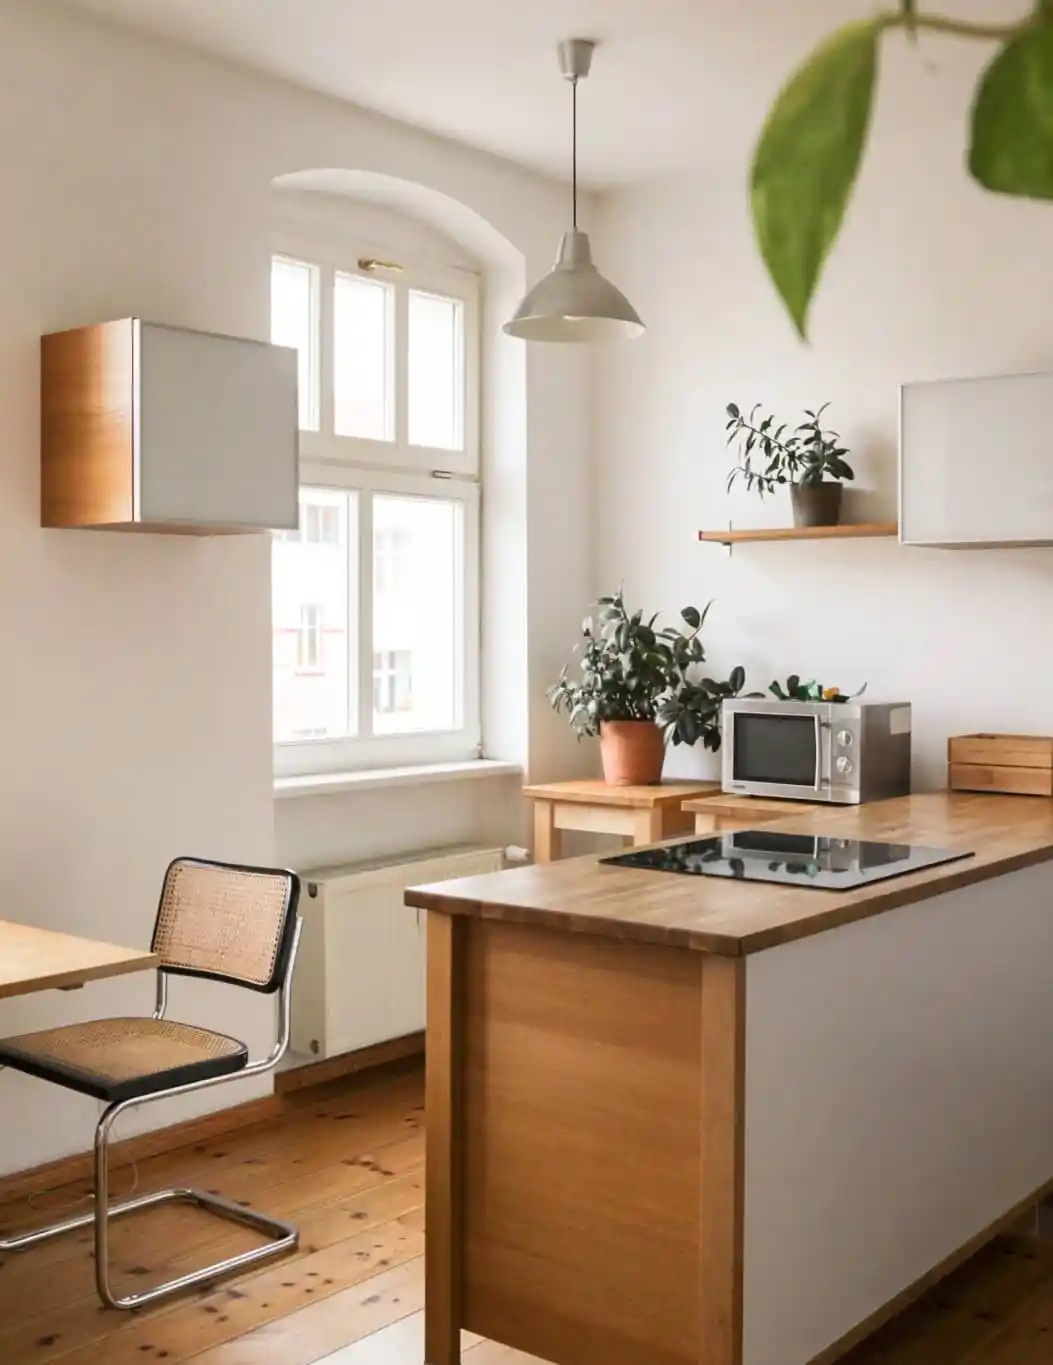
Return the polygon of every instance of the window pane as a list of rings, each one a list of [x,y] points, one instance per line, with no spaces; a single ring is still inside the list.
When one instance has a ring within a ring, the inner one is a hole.
[[[411,290],[408,302],[409,332],[408,359],[408,435],[410,444],[458,451],[464,447],[464,306],[459,300]]]
[[[353,661],[357,642],[350,637],[349,587],[357,557],[357,496],[340,491],[311,488],[300,492],[300,533],[282,533],[274,537],[272,552],[274,740],[279,741],[348,736],[355,732],[357,712]]]
[[[305,430],[318,430],[318,385],[316,325],[316,269],[312,265],[279,257],[272,259],[271,282],[271,342],[277,345],[294,347],[298,353],[299,426]]]
[[[374,731],[379,734],[456,729],[461,723],[461,687],[460,666],[463,644],[462,598],[464,525],[461,504],[443,500],[378,495],[373,498],[373,691]]]
[[[335,277],[334,315],[334,431],[340,435],[383,440],[394,440],[393,363],[393,308],[394,292],[391,285],[338,273]]]

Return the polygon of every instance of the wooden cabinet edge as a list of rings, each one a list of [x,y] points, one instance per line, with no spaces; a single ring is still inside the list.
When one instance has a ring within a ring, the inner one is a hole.
[[[129,524],[134,522],[135,320],[128,318],[42,336],[41,343],[41,525],[47,529]]]

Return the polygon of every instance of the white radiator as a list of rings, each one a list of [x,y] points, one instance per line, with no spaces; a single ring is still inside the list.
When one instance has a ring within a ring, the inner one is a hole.
[[[411,886],[501,870],[502,849],[460,847],[425,851],[396,861],[363,863],[303,873],[303,892],[300,904],[304,925],[292,993],[292,1049],[298,1053],[326,1058],[420,1031],[425,1024],[425,916],[403,904],[404,891]]]

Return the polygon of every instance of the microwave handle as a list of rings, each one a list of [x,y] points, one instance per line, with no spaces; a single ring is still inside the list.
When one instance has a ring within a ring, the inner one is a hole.
[[[815,752],[816,756],[814,780],[814,790],[819,791],[824,787],[823,777],[822,732],[823,724],[818,714],[813,717],[815,729]]]

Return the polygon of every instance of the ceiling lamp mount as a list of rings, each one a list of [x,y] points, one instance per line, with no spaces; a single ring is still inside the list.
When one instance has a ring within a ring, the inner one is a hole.
[[[600,274],[593,263],[589,236],[577,227],[577,91],[579,81],[589,76],[596,44],[593,40],[577,38],[561,42],[557,51],[561,73],[571,85],[572,155],[572,226],[561,238],[554,268],[529,291],[504,329],[507,334],[531,341],[584,343],[632,338],[641,335],[646,328],[625,296]]]

